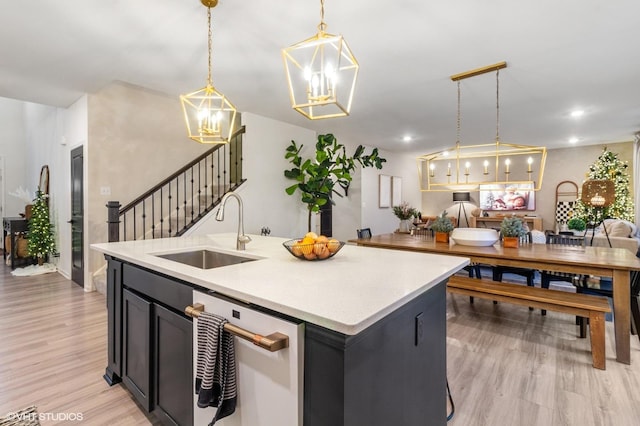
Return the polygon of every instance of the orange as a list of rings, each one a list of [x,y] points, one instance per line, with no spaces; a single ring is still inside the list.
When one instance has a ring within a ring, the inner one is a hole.
[[[320,243],[316,242],[314,246],[314,252],[318,257],[323,258],[323,254],[328,254],[330,253],[325,243]]]
[[[297,256],[302,256],[302,250],[300,246],[300,242],[296,242],[291,246],[291,250],[294,255]]]
[[[335,253],[340,247],[340,242],[336,239],[330,239],[328,243],[327,242],[327,247],[331,253]]]
[[[314,244],[315,240],[314,239],[307,236],[305,236],[300,244],[300,248],[303,254],[308,254],[313,252]]]

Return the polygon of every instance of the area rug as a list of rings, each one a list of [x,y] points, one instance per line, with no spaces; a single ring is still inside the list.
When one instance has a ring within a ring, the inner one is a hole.
[[[49,263],[45,263],[42,265],[32,265],[22,268],[17,268],[12,271],[12,275],[17,276],[31,276],[44,274],[58,271],[57,268],[54,264]]]
[[[35,406],[31,406],[24,409],[18,411],[12,412],[7,413],[0,417],[0,426],[40,426],[39,420],[39,416],[37,412],[37,408]]]

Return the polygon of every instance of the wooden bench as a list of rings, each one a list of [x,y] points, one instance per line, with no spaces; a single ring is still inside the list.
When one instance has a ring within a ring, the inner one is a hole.
[[[450,277],[447,286],[448,292],[537,308],[566,313],[589,319],[592,357],[594,368],[605,369],[605,313],[612,312],[606,297],[581,294],[499,282],[483,279],[472,278],[455,275]],[[584,336],[583,331],[580,336]]]

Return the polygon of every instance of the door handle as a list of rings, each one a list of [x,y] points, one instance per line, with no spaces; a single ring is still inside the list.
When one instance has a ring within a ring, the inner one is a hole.
[[[73,218],[72,220],[67,221],[67,223],[71,224],[75,223],[74,222]]]

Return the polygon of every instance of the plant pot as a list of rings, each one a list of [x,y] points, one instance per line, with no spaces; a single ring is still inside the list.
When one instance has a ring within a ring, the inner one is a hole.
[[[503,247],[508,248],[517,248],[519,243],[519,238],[517,237],[503,237]]]
[[[37,257],[37,262],[39,266],[42,266],[44,262],[44,257],[40,256]]]
[[[447,243],[449,242],[449,233],[445,232],[435,232],[435,238],[436,242],[440,242]]]

